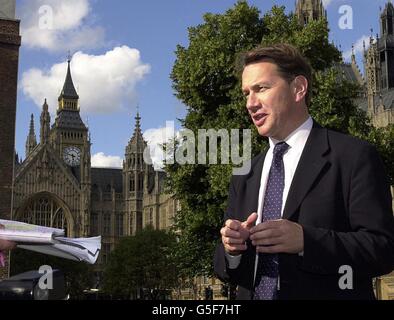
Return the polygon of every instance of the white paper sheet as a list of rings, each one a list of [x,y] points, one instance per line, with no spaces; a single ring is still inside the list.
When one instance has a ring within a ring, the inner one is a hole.
[[[17,247],[24,249],[64,258],[76,261],[84,261],[91,264],[95,263],[101,249],[101,236],[86,238],[70,238],[64,237],[64,231],[65,230],[34,225],[16,221],[4,220],[0,219],[0,224],[4,225],[4,229],[0,229],[0,239],[3,239],[13,241],[17,243]]]

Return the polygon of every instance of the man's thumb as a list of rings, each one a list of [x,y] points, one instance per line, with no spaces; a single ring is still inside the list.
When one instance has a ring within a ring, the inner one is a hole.
[[[258,216],[256,212],[253,213],[247,218],[248,219],[241,224],[246,228],[249,229],[254,226],[254,225],[256,221]]]

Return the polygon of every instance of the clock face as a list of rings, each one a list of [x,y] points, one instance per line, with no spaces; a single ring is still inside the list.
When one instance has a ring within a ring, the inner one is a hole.
[[[66,147],[63,152],[63,156],[64,160],[68,165],[72,166],[76,166],[80,164],[81,152],[81,151],[78,147],[72,146],[70,147]]]

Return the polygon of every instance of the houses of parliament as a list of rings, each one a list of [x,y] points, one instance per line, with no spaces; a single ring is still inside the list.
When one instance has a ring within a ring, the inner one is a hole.
[[[143,138],[140,126],[140,118],[137,112],[134,133],[125,149],[125,155],[122,169],[91,168],[91,143],[88,129],[80,118],[79,99],[72,78],[69,60],[64,84],[58,99],[58,106],[55,119],[52,127],[47,102],[43,104],[40,119],[40,140],[37,144],[32,114],[29,133],[26,142],[26,159],[21,163],[17,162],[14,186],[13,211],[13,218],[21,221],[65,229],[68,237],[82,237],[102,235],[102,249],[98,264],[105,264],[109,254],[120,237],[134,234],[148,224],[157,229],[164,229],[168,228],[177,209],[177,201],[173,196],[163,192],[164,172],[154,171],[153,166],[145,163],[143,159],[143,152],[147,145]]]
[[[147,225],[151,225],[157,229],[168,229],[179,207],[175,195],[164,192],[165,172],[155,171],[152,165],[146,164],[143,159],[143,152],[146,146],[141,130],[141,119],[138,113],[135,118],[134,132],[125,149],[123,168],[91,168],[91,143],[89,131],[80,116],[79,97],[72,79],[72,72],[69,60],[64,83],[59,96],[56,114],[52,125],[47,102],[43,101],[40,123],[39,142],[34,131],[34,120],[32,115],[29,133],[26,140],[26,158],[20,162],[16,156],[15,165],[12,210],[13,219],[35,224],[64,228],[70,237],[82,237],[102,235],[102,250],[98,262],[98,270],[102,269],[120,237],[133,235]],[[380,33],[375,38],[371,37],[368,49],[364,49],[364,77],[361,73],[353,53],[350,63],[343,63],[337,66],[345,78],[358,83],[362,89],[362,93],[356,103],[369,114],[375,126],[385,126],[394,122],[394,7],[389,1],[380,12]],[[321,0],[297,0],[295,13],[302,25],[327,16]],[[214,289],[215,297],[219,298],[219,280],[199,280],[198,286],[211,285]],[[391,294],[388,298],[394,299],[394,280]]]

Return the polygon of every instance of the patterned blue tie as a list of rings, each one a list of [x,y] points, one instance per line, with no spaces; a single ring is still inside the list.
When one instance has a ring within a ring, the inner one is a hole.
[[[284,187],[284,181],[285,175],[284,170],[283,155],[289,146],[284,142],[280,142],[275,145],[273,153],[273,158],[269,174],[264,200],[262,212],[262,221],[277,219],[281,218],[282,199]],[[277,285],[279,269],[278,262],[278,254],[268,254],[260,253],[256,274],[254,298],[256,300],[273,300],[277,298]]]

